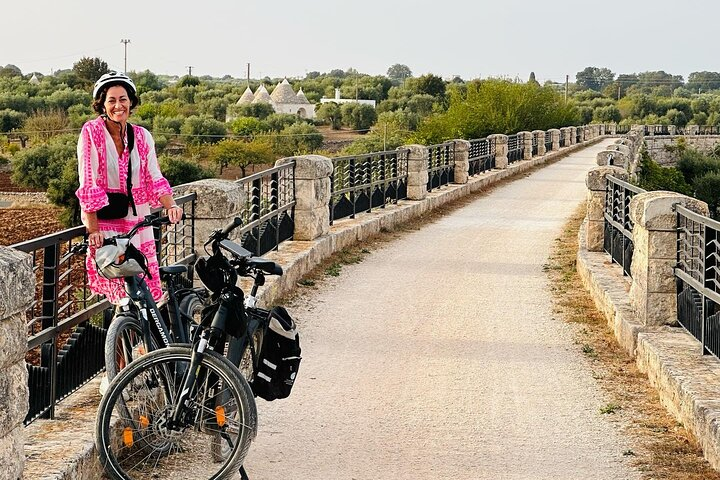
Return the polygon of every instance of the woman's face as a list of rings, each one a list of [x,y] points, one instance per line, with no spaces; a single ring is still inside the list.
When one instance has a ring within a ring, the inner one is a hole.
[[[110,119],[119,122],[126,122],[130,113],[131,101],[126,90],[123,86],[116,85],[111,87],[107,91],[104,106],[105,112]]]

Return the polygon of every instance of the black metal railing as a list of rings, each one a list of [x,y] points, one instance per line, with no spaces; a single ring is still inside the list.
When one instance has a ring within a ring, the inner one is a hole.
[[[513,135],[509,135],[508,138],[508,154],[507,152],[508,163],[512,163],[523,159],[524,151],[524,141],[520,137],[520,135],[517,134]]]
[[[333,172],[330,178],[331,192],[329,207],[330,211],[330,225],[337,219],[348,217],[354,218],[357,213],[370,211],[374,208],[384,208],[387,204],[396,202],[407,197],[408,157],[409,149],[399,149],[391,151],[375,152],[362,155],[341,157],[332,159],[333,165]]]
[[[634,195],[646,191],[640,188],[609,175],[607,179],[604,209],[604,251],[611,255],[612,261],[620,265],[623,269],[624,274],[630,276],[630,270],[634,246],[632,233],[633,225],[629,215],[629,207],[630,201]]]
[[[616,134],[626,134],[630,132],[631,128],[631,126],[629,125],[617,125],[616,128]]]
[[[584,128],[582,127],[576,127],[576,142],[577,144],[581,143],[584,139]]]
[[[560,132],[560,139],[559,144],[560,142],[560,147],[567,147],[568,145],[566,144],[567,138],[566,131],[563,129],[561,129]]]
[[[244,202],[238,216],[243,219],[243,224],[237,231],[242,246],[256,255],[262,255],[272,250],[276,250],[281,242],[291,239],[294,233],[294,208],[296,204],[295,191],[295,163],[293,162],[265,170],[235,181],[241,186],[244,193]]]
[[[546,131],[544,136],[544,140],[545,148],[546,153],[552,151],[553,142],[552,141],[552,132],[548,131]]]
[[[492,169],[495,167],[496,144],[494,139],[481,138],[470,140],[470,145],[468,155],[469,166],[468,173],[470,177]]]
[[[710,353],[720,358],[720,235],[720,223],[678,205],[675,207],[677,215],[677,261],[675,271],[677,290],[677,299],[678,321],[686,330],[701,342],[704,353]]]
[[[669,127],[665,125],[644,125],[644,136],[653,135],[670,135]]]
[[[451,183],[454,179],[454,158],[455,144],[452,140],[442,144],[427,146],[428,156],[427,164],[428,176],[427,191],[429,192],[444,185]]]
[[[532,156],[534,157],[538,155],[539,151],[539,146],[538,137],[539,136],[534,133],[532,133]]]
[[[107,325],[109,303],[88,290],[84,255],[72,255],[71,248],[85,238],[85,227],[75,227],[57,233],[15,244],[11,246],[32,256],[36,285],[35,298],[26,312],[27,344],[26,360],[29,376],[29,410],[24,421],[26,425],[38,418],[54,418],[56,404],[86,383],[104,369],[104,343]],[[161,265],[176,263],[194,264],[196,259],[193,247],[195,193],[176,198],[176,203],[184,209],[189,218],[178,224],[166,227],[156,233],[158,260]],[[186,282],[191,285],[193,272],[190,268]],[[159,208],[153,213],[159,215]]]
[[[697,134],[700,135],[720,135],[720,127],[712,125],[704,125],[698,127],[698,131]]]

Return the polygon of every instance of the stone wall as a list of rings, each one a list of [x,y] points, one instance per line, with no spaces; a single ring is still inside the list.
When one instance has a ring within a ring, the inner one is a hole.
[[[696,136],[646,136],[644,139],[647,151],[652,159],[659,164],[665,166],[675,166],[679,158],[677,153],[668,150],[667,148],[677,145],[677,138],[684,138],[688,147],[695,149],[704,153],[709,153],[720,144],[720,136],[710,135],[700,135]]]
[[[0,480],[15,480],[21,477],[24,465],[24,432],[23,421],[29,408],[27,370],[25,364],[25,356],[27,340],[25,312],[33,298],[35,287],[31,256],[7,247],[0,247],[0,271],[4,272],[0,277],[0,463]]]

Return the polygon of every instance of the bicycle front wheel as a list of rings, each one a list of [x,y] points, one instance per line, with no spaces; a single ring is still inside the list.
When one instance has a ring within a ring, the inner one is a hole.
[[[134,360],[148,352],[155,349],[154,345],[149,348],[145,343],[142,325],[140,321],[133,316],[125,315],[119,315],[112,320],[107,332],[105,346],[105,363],[108,380],[112,380],[119,372]]]
[[[165,478],[182,479],[224,479],[236,473],[244,460],[257,430],[257,413],[254,398],[247,383],[228,359],[207,350],[199,369],[195,385],[180,411],[181,415],[173,417],[185,373],[189,370],[192,348],[182,346],[172,346],[151,352],[124,369],[111,383],[99,406],[96,428],[96,445],[101,463],[111,478],[129,480]],[[211,453],[218,438],[222,438],[227,455],[221,460]]]

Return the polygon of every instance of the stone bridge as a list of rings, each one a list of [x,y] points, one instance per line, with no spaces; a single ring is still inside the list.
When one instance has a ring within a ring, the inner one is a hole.
[[[576,131],[529,132],[519,137],[526,147],[522,158],[508,161],[507,136],[497,136],[494,168],[469,176],[469,144],[455,141],[453,182],[428,191],[428,148],[409,145],[407,199],[349,218],[329,222],[330,160],[317,156],[295,157],[295,164],[295,237],[267,256],[282,264],[287,274],[268,283],[261,300],[269,304],[295,291],[301,278],[334,253],[391,233],[413,219],[421,221],[443,204],[454,206],[444,215],[382,247],[317,290],[303,289],[291,307],[300,324],[304,360],[293,396],[284,401],[258,404],[261,429],[245,464],[252,478],[553,478],[616,479],[641,478],[624,456],[623,436],[597,414],[603,395],[591,378],[582,356],[573,348],[569,326],[554,318],[543,266],[563,225],[578,205],[587,202],[588,215],[579,236],[578,268],[617,338],[656,385],[667,408],[699,437],[708,460],[718,469],[720,443],[715,434],[720,365],[714,357],[703,356],[696,340],[678,327],[666,271],[658,271],[657,254],[668,256],[668,219],[677,203],[704,214],[707,206],[687,197],[650,193],[633,198],[636,242],[631,279],[603,251],[603,202],[609,175],[627,178],[634,172],[642,135],[616,137],[614,129],[592,125],[577,143]],[[27,405],[24,311],[31,297],[33,278],[29,256],[3,247],[0,286],[0,457],[5,465],[0,478],[100,478],[92,436],[98,396],[96,379],[60,404],[54,420],[39,420],[22,427]],[[205,181],[178,190],[199,192],[196,212],[198,237],[233,217],[241,193],[231,185]]]

